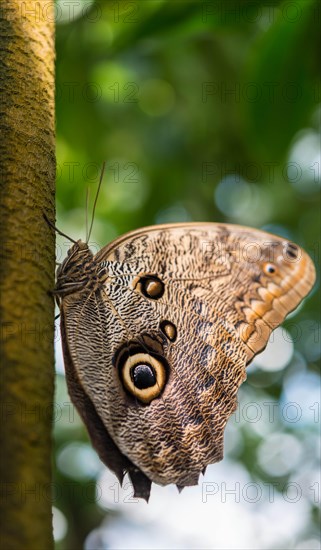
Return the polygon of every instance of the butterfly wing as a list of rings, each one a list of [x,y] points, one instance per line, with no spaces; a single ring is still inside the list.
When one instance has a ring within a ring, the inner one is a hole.
[[[237,390],[246,377],[245,366],[267,343],[270,334],[299,303],[312,287],[315,277],[313,263],[304,251],[292,243],[266,233],[242,227],[222,224],[175,224],[141,229],[121,237],[100,251],[94,259],[100,284],[93,290],[88,289],[64,297],[61,306],[66,367],[69,372],[69,391],[83,418],[90,409],[87,427],[103,461],[121,477],[124,471],[128,471],[134,485],[136,496],[148,497],[151,480],[161,484],[175,483],[180,487],[197,484],[199,475],[208,465],[222,458],[224,429],[229,416],[235,411]]]

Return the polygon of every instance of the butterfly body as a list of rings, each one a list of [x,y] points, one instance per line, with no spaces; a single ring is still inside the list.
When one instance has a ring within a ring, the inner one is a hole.
[[[256,354],[264,348],[272,331],[311,289],[315,276],[312,261],[302,249],[280,238],[254,229],[224,224],[198,223],[155,226],[134,231],[109,244],[93,256],[86,243],[79,241],[73,245],[57,273],[56,294],[60,300],[62,340],[69,393],[86,424],[94,445],[103,461],[122,479],[125,472],[129,473],[136,495],[148,499],[151,481],[164,485],[174,482],[179,488],[197,484],[200,473],[210,464],[223,458],[223,438],[226,422],[237,406],[237,390],[246,377],[246,366]]]

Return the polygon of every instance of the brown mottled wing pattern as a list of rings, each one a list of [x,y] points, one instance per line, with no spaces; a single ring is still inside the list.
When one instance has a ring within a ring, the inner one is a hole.
[[[246,377],[245,366],[265,346],[270,334],[299,303],[312,287],[315,277],[313,264],[307,254],[297,246],[273,235],[243,227],[221,224],[173,224],[142,229],[125,235],[104,248],[92,259],[99,284],[64,296],[61,302],[64,342],[64,352],[70,393],[82,416],[86,416],[86,402],[90,403],[90,420],[87,425],[95,446],[104,462],[121,477],[124,471],[129,471],[137,496],[148,498],[150,480],[163,485],[175,483],[180,487],[197,484],[200,473],[210,464],[222,459],[224,427],[237,405],[237,390]],[[130,357],[136,354],[141,358],[152,357],[155,365],[165,369],[157,397],[146,403],[130,393],[120,377],[120,356]]]

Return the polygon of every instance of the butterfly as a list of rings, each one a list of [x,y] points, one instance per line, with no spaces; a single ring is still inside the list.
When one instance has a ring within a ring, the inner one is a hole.
[[[68,389],[72,400],[87,427],[91,440],[101,459],[116,475],[121,483],[127,472],[134,488],[134,496],[148,500],[152,482],[162,485],[173,483],[179,488],[197,484],[200,475],[208,465],[222,459],[224,430],[228,419],[237,407],[237,390],[246,378],[246,367],[257,353],[264,349],[272,332],[312,289],[315,279],[314,265],[308,254],[294,243],[262,231],[237,225],[214,223],[175,223],[138,229],[118,238],[93,255],[86,242],[74,241],[65,259],[58,268],[55,292],[60,307],[62,343]]]

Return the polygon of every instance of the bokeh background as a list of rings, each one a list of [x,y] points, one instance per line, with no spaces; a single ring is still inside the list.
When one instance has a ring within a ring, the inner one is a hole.
[[[261,228],[290,238],[308,250],[315,262],[319,264],[320,202],[320,6],[317,0],[237,0],[217,1],[156,0],[132,1],[60,1],[56,2],[57,40],[57,227],[75,239],[86,237],[86,191],[92,204],[103,159],[107,164],[90,241],[94,250],[128,230],[155,223],[185,221],[208,221],[236,223]],[[186,489],[179,495],[175,487],[153,487],[150,503],[134,501],[129,483],[121,489],[115,477],[103,466],[92,449],[85,430],[69,400],[65,384],[59,330],[57,326],[57,384],[54,431],[55,441],[54,521],[57,549],[66,550],[84,548],[88,550],[141,548],[276,549],[317,550],[319,544],[320,459],[320,350],[319,283],[304,304],[275,332],[267,348],[248,369],[248,379],[239,392],[239,409],[227,424],[224,461],[209,468],[199,487]],[[64,238],[57,239],[57,261],[62,260],[70,244]]]

